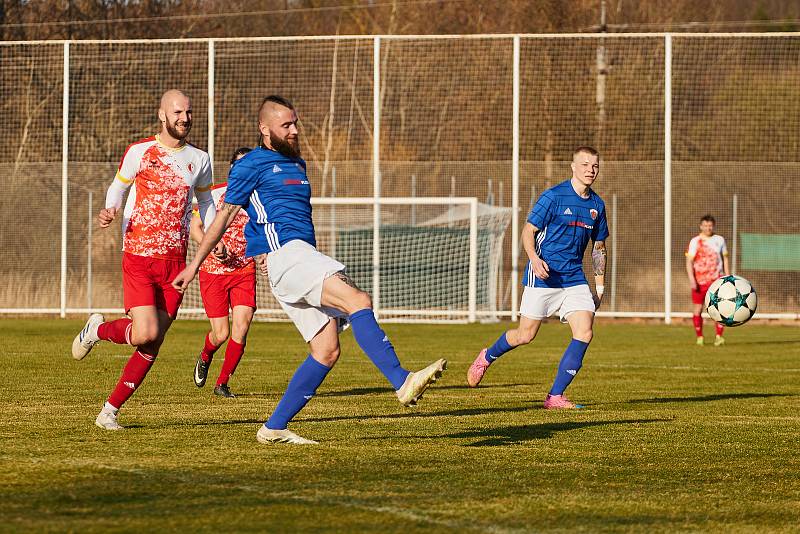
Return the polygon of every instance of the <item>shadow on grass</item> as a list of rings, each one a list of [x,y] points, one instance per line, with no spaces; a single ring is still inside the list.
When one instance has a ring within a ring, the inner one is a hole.
[[[321,397],[335,397],[354,396],[375,394],[388,393],[394,393],[393,389],[389,387],[373,387],[371,388],[353,388],[344,390],[321,393],[316,396]],[[458,385],[432,385],[432,391],[441,390],[465,390],[474,389],[465,384]],[[527,386],[531,384],[508,383],[504,384],[497,384],[485,386],[480,386],[480,389],[497,389]]]
[[[730,394],[718,394],[687,397],[662,397],[642,399],[634,399],[627,401],[628,404],[649,403],[666,403],[689,402],[706,402],[723,400],[738,399],[768,398],[775,397],[785,397],[792,396],[788,394],[772,393],[734,393]]]
[[[530,406],[517,406],[513,407],[508,407],[463,409],[447,411],[427,412],[423,413],[411,412],[395,414],[381,415],[370,415],[366,414],[351,416],[341,416],[314,418],[301,418],[297,421],[310,422],[330,422],[350,420],[366,420],[370,419],[385,420],[416,418],[427,418],[453,416],[458,417],[483,415],[497,413],[506,413],[523,412],[535,409]]]
[[[659,422],[670,422],[674,419],[636,419],[632,420],[618,420],[550,423],[502,427],[437,436],[436,439],[447,438],[486,438],[467,445],[469,447],[502,446],[524,442],[552,438],[556,433],[598,426],[615,425],[624,425],[645,424]]]
[[[361,396],[383,394],[393,394],[394,390],[390,387],[363,387],[361,388],[353,388],[341,390],[319,393],[314,397],[338,397]],[[273,393],[260,392],[240,393],[236,393],[237,397],[250,398],[268,398],[282,395],[282,391]],[[532,384],[508,383],[483,386],[479,386],[477,389],[498,389],[529,386]],[[465,385],[434,385],[432,391],[441,390],[464,390],[475,389]]]
[[[503,413],[524,412],[536,408],[527,406],[517,406],[505,408],[486,408],[464,409],[440,412],[431,412],[421,413],[411,412],[394,414],[378,415],[362,414],[342,416],[322,417],[299,417],[292,420],[296,422],[332,422],[352,420],[389,420],[415,418],[426,418],[450,416],[472,416],[496,413]],[[220,420],[189,423],[188,426],[198,426],[239,425],[263,423],[265,419],[244,419],[230,420]]]
[[[748,345],[760,345],[758,346],[796,344],[800,345],[800,340],[783,340],[761,341],[756,340],[750,341],[745,340],[741,341],[737,341],[731,342],[729,346]]]

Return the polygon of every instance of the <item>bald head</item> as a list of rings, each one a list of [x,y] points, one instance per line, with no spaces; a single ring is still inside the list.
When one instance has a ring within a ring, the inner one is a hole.
[[[160,100],[160,109],[165,110],[172,106],[177,102],[190,102],[189,97],[185,93],[180,90],[176,89],[171,89],[164,92]]]
[[[170,89],[162,95],[158,112],[159,119],[162,123],[161,138],[165,144],[183,145],[192,125],[192,108],[190,98],[184,93],[177,89]]]

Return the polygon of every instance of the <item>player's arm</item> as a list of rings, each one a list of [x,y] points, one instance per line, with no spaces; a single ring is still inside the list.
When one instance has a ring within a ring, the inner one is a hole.
[[[597,300],[596,305],[598,306],[602,299],[604,292],[604,282],[607,263],[607,250],[605,241],[600,240],[595,242],[594,243],[592,253],[592,262],[595,279],[595,285]]]
[[[198,213],[196,211],[192,213],[192,217],[190,223],[190,237],[195,243],[200,244],[204,236],[203,224]]]
[[[108,228],[115,218],[117,213],[122,205],[123,197],[134,181],[125,177],[118,171],[113,181],[109,187],[106,194],[105,207],[101,209],[98,215],[98,221],[101,228]]]
[[[731,274],[727,245],[723,239],[722,251],[721,251],[723,263],[723,267],[725,276],[730,276]]]
[[[200,244],[205,234],[203,224],[197,211],[193,211],[192,217],[190,223],[190,237],[195,243]],[[218,260],[223,261],[227,258],[227,249],[223,241],[221,241],[213,248],[213,254]]]
[[[549,278],[549,267],[545,261],[540,258],[536,251],[535,240],[535,235],[539,228],[527,221],[522,230],[521,239],[524,249],[531,263],[533,271],[536,277],[542,280]]]
[[[226,202],[222,206],[220,211],[206,231],[198,247],[198,251],[192,260],[181,273],[177,275],[172,284],[178,291],[183,292],[195,276],[201,264],[209,254],[221,240],[226,230],[232,223],[242,206],[230,204]]]
[[[694,260],[694,255],[687,253],[686,256],[686,261],[685,265],[687,274],[690,284],[692,290],[696,290],[698,287],[695,276],[693,264]]]

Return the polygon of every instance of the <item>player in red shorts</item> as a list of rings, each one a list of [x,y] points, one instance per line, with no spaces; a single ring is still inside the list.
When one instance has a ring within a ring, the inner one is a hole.
[[[170,285],[172,281],[185,265],[193,196],[197,198],[198,210],[207,226],[214,220],[215,212],[211,192],[212,175],[209,154],[186,142],[192,123],[191,100],[181,91],[171,89],[162,95],[158,112],[161,128],[159,135],[137,141],[127,148],[113,182],[107,192],[105,208],[97,215],[101,228],[107,228],[118,215],[124,194],[133,185],[123,213],[123,256],[122,260],[124,304],[127,317],[108,322],[99,314],[92,314],[72,343],[72,354],[75,359],[83,359],[100,340],[135,346],[135,350],[123,370],[118,382],[95,421],[96,425],[107,430],[122,430],[117,420],[118,411],[141,384],[156,358],[166,333],[175,318],[183,296]]]
[[[691,288],[693,322],[697,338],[697,345],[704,345],[703,331],[703,322],[701,314],[706,292],[711,284],[723,275],[730,275],[730,271],[727,248],[724,237],[714,233],[715,225],[715,218],[710,215],[704,215],[699,222],[700,234],[696,236],[690,241],[686,254],[686,269]],[[724,344],[723,327],[720,323],[715,323],[716,328],[715,347]]]
[[[203,303],[212,328],[206,336],[204,346],[196,362],[193,378],[197,387],[204,387],[214,353],[228,340],[223,363],[213,394],[227,398],[235,398],[227,383],[238,365],[244,352],[247,336],[256,308],[256,277],[253,259],[245,257],[246,243],[244,228],[249,218],[244,211],[240,211],[223,236],[225,255],[222,259],[210,254],[200,267],[199,282]],[[198,244],[204,236],[202,221],[199,217],[193,217],[191,225],[191,236]],[[217,209],[223,204],[227,182],[211,187]],[[235,150],[231,160],[231,165],[251,150],[243,146]],[[227,321],[231,310],[231,326]]]

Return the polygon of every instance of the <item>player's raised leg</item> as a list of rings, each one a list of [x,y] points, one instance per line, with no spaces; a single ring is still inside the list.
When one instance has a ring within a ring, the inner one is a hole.
[[[231,335],[227,345],[223,364],[214,389],[214,394],[220,396],[228,398],[234,398],[235,396],[230,390],[228,383],[231,377],[234,373],[244,353],[247,336],[255,311],[254,307],[239,305],[233,306],[231,321]]]
[[[167,330],[173,321],[172,317],[165,311],[158,309],[154,306],[141,306],[132,308],[129,312],[132,319],[131,340],[137,347],[127,362],[115,387],[96,419],[96,425],[107,430],[119,430],[124,428],[118,424],[117,417],[120,409],[139,387],[155,361]]]
[[[410,372],[402,367],[394,348],[388,337],[378,324],[373,311],[371,298],[367,293],[358,289],[346,273],[339,272],[326,279],[323,285],[321,300],[322,305],[338,309],[348,313],[354,336],[359,346],[392,385],[400,402],[406,406],[414,406],[427,388],[438,380],[446,368],[447,363],[445,359],[439,359],[420,371]]]
[[[569,313],[566,318],[572,332],[572,339],[566,349],[559,364],[556,376],[552,387],[544,402],[544,409],[570,408],[578,407],[568,399],[564,393],[581,368],[584,357],[592,338],[593,333],[592,329],[593,325],[594,313],[590,311],[581,310]]]
[[[523,345],[530,343],[536,336],[541,325],[541,319],[534,319],[521,315],[519,324],[517,328],[506,331],[497,339],[493,345],[480,351],[478,355],[468,370],[467,375],[467,382],[470,387],[476,387],[482,380],[489,366],[496,361],[499,357],[517,347]]]
[[[335,319],[330,319],[324,327],[309,342],[310,353],[298,368],[290,381],[284,394],[273,413],[257,433],[257,440],[263,443],[278,442],[296,444],[314,444],[318,442],[303,438],[287,429],[288,423],[300,412],[316,393],[317,389],[338,359],[340,354],[337,326]]]

